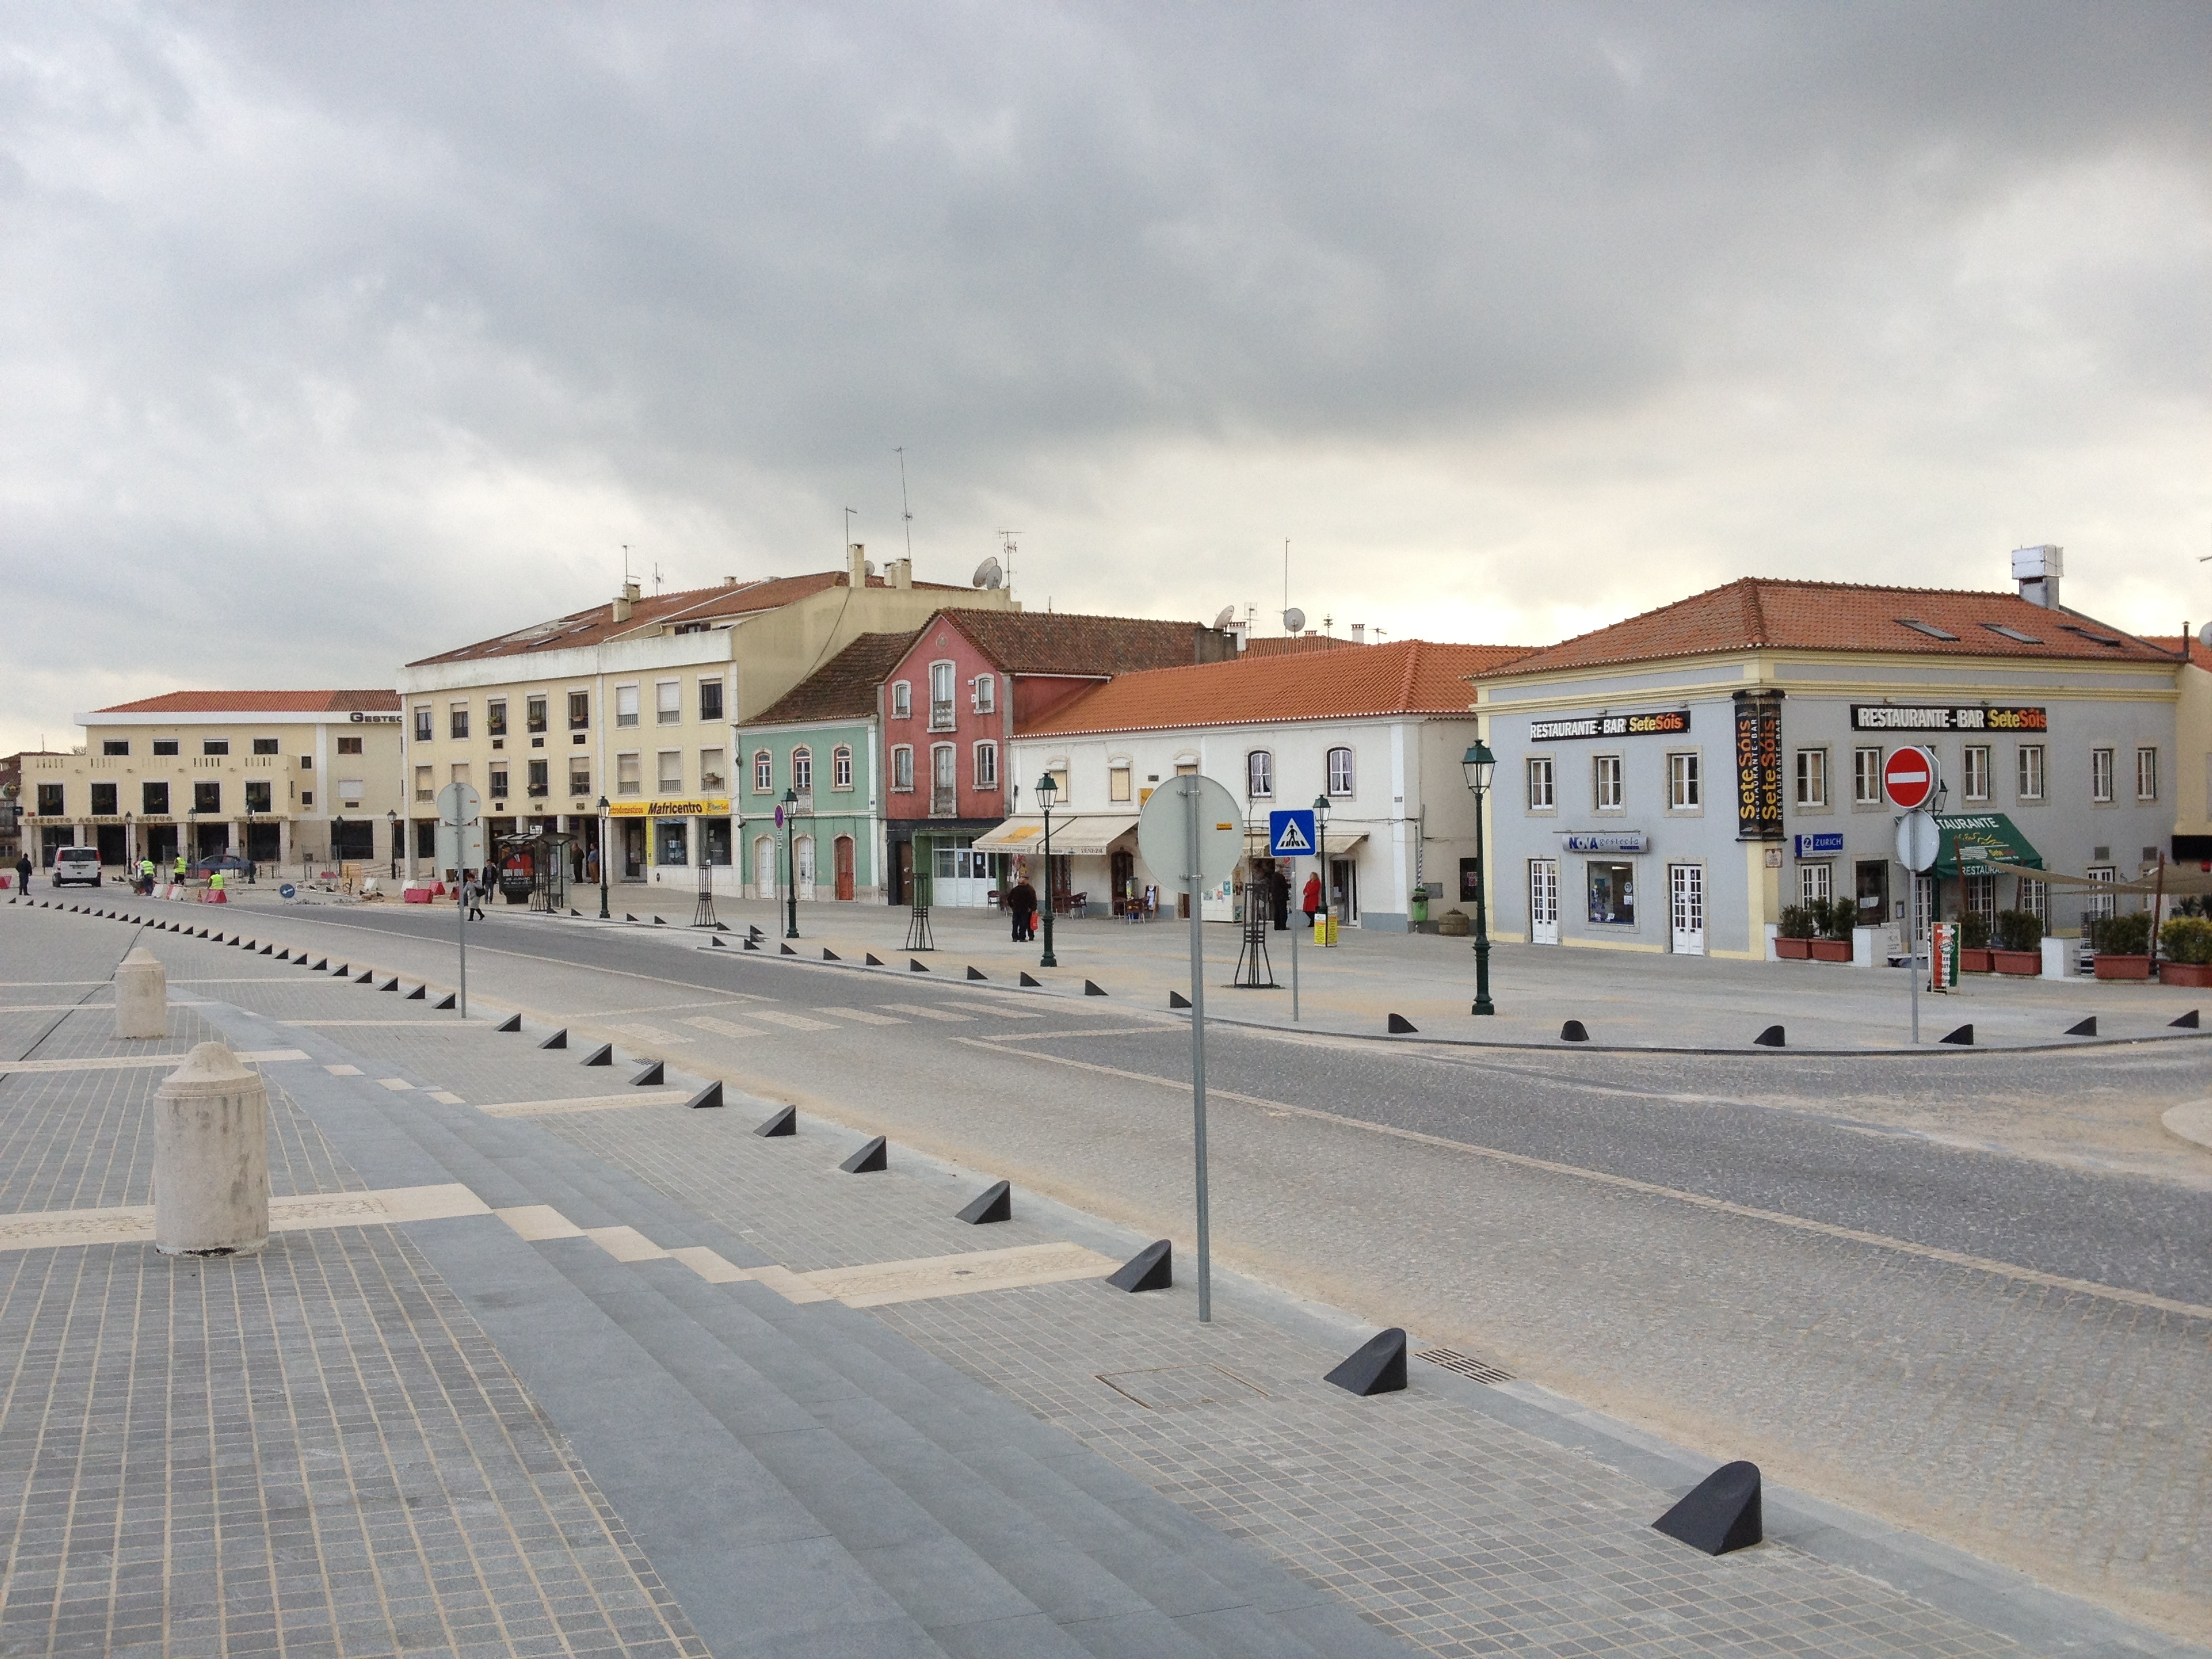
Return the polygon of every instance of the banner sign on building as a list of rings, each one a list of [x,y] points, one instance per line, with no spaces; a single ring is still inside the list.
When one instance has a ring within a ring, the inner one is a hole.
[[[1969,706],[1877,704],[1850,704],[1853,731],[1997,732],[2043,732],[2048,730],[2046,710],[2040,707],[1977,705]]]
[[[1532,721],[1528,733],[1532,743],[1565,739],[1686,733],[1691,728],[1691,710],[1682,709],[1620,714],[1602,714]]]
[[[1620,831],[1616,832],[1560,832],[1562,850],[1571,853],[1642,853],[1648,850],[1648,837],[1644,832]]]
[[[1844,840],[1843,831],[1797,834],[1794,838],[1795,857],[1802,860],[1839,854],[1844,851]]]
[[[1776,699],[1741,694],[1736,695],[1735,753],[1738,791],[1739,841],[1778,841],[1784,836],[1782,759],[1779,703]]]
[[[731,810],[728,798],[693,798],[690,799],[659,799],[649,801],[634,800],[613,803],[609,809],[609,816],[615,817],[664,817],[704,815],[727,816]],[[782,810],[780,806],[777,810],[780,826]]]

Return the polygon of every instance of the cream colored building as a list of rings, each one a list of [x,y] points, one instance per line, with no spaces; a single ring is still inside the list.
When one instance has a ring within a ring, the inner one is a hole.
[[[2171,851],[2174,862],[2212,863],[2212,648],[2201,640],[2184,635],[2157,639],[2153,642],[2186,653],[2178,676],[2175,818]]]
[[[21,784],[24,846],[42,870],[63,845],[97,846],[104,866],[120,872],[146,856],[167,868],[181,848],[190,859],[229,852],[279,869],[332,867],[340,858],[383,865],[393,858],[401,830],[399,702],[391,690],[181,691],[76,715],[87,740],[74,754],[24,756]]]
[[[768,707],[862,634],[910,631],[946,605],[1013,610],[1007,592],[915,583],[904,560],[876,574],[855,544],[843,569],[644,597],[631,582],[611,602],[410,664],[398,675],[410,872],[428,871],[434,855],[437,792],[459,781],[478,791],[489,837],[549,832],[569,836],[569,878],[594,878],[602,799],[612,826],[612,878],[695,884],[699,870],[728,871],[742,817],[732,771],[734,726]]]

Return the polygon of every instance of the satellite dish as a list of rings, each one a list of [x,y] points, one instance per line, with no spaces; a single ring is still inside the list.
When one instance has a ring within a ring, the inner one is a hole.
[[[1283,612],[1283,624],[1286,634],[1297,635],[1304,628],[1306,618],[1303,610],[1292,606]]]
[[[1223,608],[1211,625],[1215,631],[1224,631],[1231,628],[1236,620],[1236,605],[1232,604]]]
[[[1004,582],[1004,573],[998,559],[994,556],[986,558],[977,568],[971,580],[971,585],[978,589],[994,590],[1000,588]]]
[[[2200,631],[2197,636],[2199,642],[2212,649],[2212,623],[2208,623]]]

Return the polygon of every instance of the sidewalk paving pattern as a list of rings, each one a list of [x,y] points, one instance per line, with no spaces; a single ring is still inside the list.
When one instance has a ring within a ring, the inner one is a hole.
[[[0,1059],[111,1060],[216,1037],[270,1059],[272,1188],[288,1199],[461,1188],[418,1218],[284,1230],[252,1258],[173,1262],[137,1241],[0,1250],[0,1352],[18,1355],[0,1405],[0,1652],[1359,1655],[1399,1652],[1978,1654],[2039,1650],[1782,1542],[1711,1560],[1649,1529],[1675,1493],[1468,1407],[1459,1382],[1421,1366],[1406,1395],[1358,1401],[1318,1381],[1338,1352],[1230,1296],[1211,1328],[1196,1326],[1188,1291],[1128,1297],[1097,1280],[1107,1266],[1036,1206],[981,1230],[952,1218],[979,1182],[894,1150],[890,1173],[853,1177],[835,1166],[860,1137],[813,1122],[782,1141],[750,1133],[769,1107],[729,1090],[723,1111],[684,1111],[685,1087],[612,1092],[625,1077],[473,1021],[423,1024],[367,988],[205,942],[43,908],[0,908],[0,974],[76,975],[83,1006],[0,1017]],[[0,1075],[0,1215],[141,1207],[150,1200],[150,1107],[161,1066]],[[98,990],[134,939],[163,957],[178,998],[166,1042],[117,1042]],[[2142,1632],[2129,1651],[2179,1650]],[[682,1048],[640,1039],[675,1067]]]

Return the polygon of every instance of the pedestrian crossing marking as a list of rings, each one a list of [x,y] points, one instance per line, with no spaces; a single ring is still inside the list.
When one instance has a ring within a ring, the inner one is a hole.
[[[827,1006],[816,1009],[817,1012],[851,1020],[866,1024],[880,1025],[902,1024],[909,1022],[905,1019],[867,1010],[840,1006]]]
[[[971,1023],[971,1016],[950,1012],[920,1005],[897,1004],[886,1004],[885,1007],[899,1012],[932,1020],[950,1023]]]

